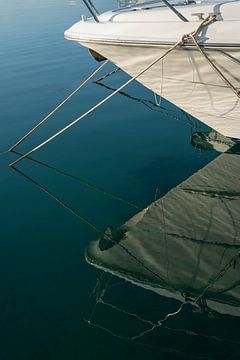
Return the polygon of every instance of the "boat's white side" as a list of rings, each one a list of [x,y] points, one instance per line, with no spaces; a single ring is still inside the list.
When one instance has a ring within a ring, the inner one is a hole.
[[[65,38],[82,42],[117,44],[146,45],[173,44],[180,39],[182,35],[190,32],[194,30],[198,27],[201,20],[196,14],[201,14],[204,19],[210,14],[216,13],[218,21],[210,26],[202,35],[199,42],[210,46],[239,46],[240,42],[240,35],[239,31],[240,21],[240,1],[227,3],[222,1],[216,3],[187,5],[176,7],[189,21],[185,22],[181,21],[169,8],[154,5],[150,6],[143,6],[139,8],[133,7],[121,10],[111,11],[105,13],[99,16],[99,22],[95,22],[92,18],[80,21],[65,31]]]
[[[217,21],[204,29],[199,38],[199,42],[204,48],[213,61],[227,78],[236,88],[240,88],[240,1],[226,3],[222,2],[178,7],[179,11],[191,21],[183,22],[167,8],[154,6],[149,8],[134,11],[134,8],[107,12],[99,17],[100,23],[90,20],[78,22],[65,32],[65,37],[76,41],[100,54],[118,66],[133,77],[154,60],[162,56],[171,45],[179,41],[183,35],[197,29],[201,20],[193,13],[202,13],[205,17],[211,13],[217,14]],[[137,80],[145,86],[181,108],[224,135],[233,138],[240,139],[240,102],[237,96],[223,81],[212,68],[200,52],[191,45],[175,50],[164,59],[158,62],[141,76]]]

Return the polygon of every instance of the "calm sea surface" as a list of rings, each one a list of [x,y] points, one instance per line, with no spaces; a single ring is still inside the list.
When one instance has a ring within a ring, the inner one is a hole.
[[[226,315],[216,316],[194,313],[191,308],[186,308],[171,324],[172,328],[185,329],[181,332],[160,329],[156,329],[135,341],[130,338],[144,330],[142,318],[156,320],[179,308],[179,301],[164,297],[113,276],[106,279],[102,272],[85,261],[85,250],[89,243],[99,238],[99,233],[93,229],[104,230],[109,226],[118,227],[142,209],[196,172],[219,155],[216,151],[201,151],[191,145],[191,136],[197,130],[208,131],[206,127],[181,113],[172,114],[172,107],[167,111],[156,105],[153,94],[135,82],[94,113],[32,156],[36,161],[25,159],[13,169],[7,165],[17,158],[17,154],[4,152],[20,137],[39,121],[89,75],[98,65],[89,55],[85,48],[64,39],[63,32],[81,17],[86,12],[80,1],[60,0],[16,0],[6,1],[2,0],[0,6],[0,84],[0,168],[0,204],[1,208],[0,267],[0,360],[121,359],[181,359],[202,358],[207,359],[240,358],[237,331],[239,323],[235,317]],[[92,82],[73,98],[29,139],[17,148],[18,153],[24,153],[41,142],[67,124],[123,83],[128,77],[120,71],[102,82],[105,87]],[[105,299],[111,306],[100,304],[95,307],[99,279],[107,284],[109,293]],[[192,332],[208,334],[213,337],[194,336]],[[114,69],[114,65],[109,65],[100,75]],[[99,7],[106,8],[108,3],[99,1]],[[217,339],[222,338],[235,339],[234,343]]]

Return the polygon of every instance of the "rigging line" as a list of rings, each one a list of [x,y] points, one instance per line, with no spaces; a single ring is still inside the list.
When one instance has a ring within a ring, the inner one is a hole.
[[[137,335],[133,336],[131,339],[133,340],[138,339],[143,336],[151,332],[157,328],[163,326],[161,325],[165,322],[171,317],[179,314],[184,306],[187,304],[189,304],[189,302],[185,302],[180,305],[180,306],[175,312],[167,314],[163,319],[159,320],[158,320],[157,324],[155,324],[150,328],[144,331],[143,331]]]
[[[104,232],[100,229],[94,224],[79,214],[72,208],[57,197],[51,192],[44,187],[35,180],[30,177],[15,167],[13,167],[13,169],[25,178],[31,182],[38,188],[44,192],[52,198],[64,208],[66,209],[80,220],[98,233],[102,235],[103,233]]]
[[[0,156],[7,154],[9,151],[7,150],[2,152],[1,151]]]
[[[118,67],[114,69],[108,73],[101,77],[96,80],[92,81],[95,83],[99,82],[116,73],[120,70],[122,70]]]
[[[134,343],[136,345],[140,345],[140,346],[149,348],[154,349],[158,349],[158,348],[148,344],[140,343],[142,342],[137,342],[133,340],[129,337],[118,334],[107,328],[99,324],[94,323],[91,321],[84,318],[83,318],[85,322],[87,322],[89,325],[102,330],[114,337],[119,338],[117,339],[123,340]]]
[[[159,97],[159,99],[157,99],[157,94],[154,92],[153,95],[154,93],[154,98],[156,105],[156,106],[160,107],[161,106],[161,102],[162,98],[161,95],[158,95]]]
[[[90,114],[113,97],[120,91],[130,84],[154,65],[163,58],[165,57],[174,50],[180,46],[181,46],[185,43],[185,39],[184,37],[172,46],[162,55],[153,61],[143,69],[118,88],[118,89],[111,94],[106,97],[91,108],[62,129],[37,146],[32,149],[25,154],[21,157],[10,164],[9,166],[12,166],[16,164],[32,153],[41,148],[52,140],[59,136],[60,135],[73,126],[88,115]]]
[[[141,266],[149,272],[158,278],[162,281],[161,277],[154,271],[152,270],[147,266],[140,260],[125,246],[116,241],[113,237],[109,235],[93,223],[82,216],[78,213],[72,208],[57,197],[43,186],[33,179],[15,167],[13,165],[13,169],[25,178],[31,182],[38,188],[44,192],[52,198],[59,204],[64,208],[66,209],[75,216],[81,221],[86,224],[102,236],[107,237],[110,241],[119,246],[131,257]]]
[[[105,281],[105,285],[101,292],[100,296],[97,297],[102,300],[103,300],[104,296],[105,298],[106,292],[107,292],[112,288],[116,286],[121,286],[126,283],[126,280],[123,280],[116,283],[111,284],[111,281],[114,275],[111,273],[107,280]]]
[[[105,285],[106,286],[102,288],[101,285],[101,281],[104,277],[105,273],[103,270],[99,275],[97,279],[97,281],[90,295],[90,297],[95,297],[95,302],[90,314],[90,316],[88,322],[90,325],[93,318],[94,317],[97,306],[101,301],[105,295],[108,285],[112,277],[112,273],[110,276],[110,279],[107,280]]]
[[[161,325],[161,328],[174,332],[181,333],[183,333],[188,336],[202,337],[211,340],[219,342],[227,342],[239,345],[240,343],[239,341],[226,338],[222,338],[214,335],[209,335],[201,333],[198,333],[193,330],[184,329],[178,328],[176,329],[165,325]],[[141,317],[136,313],[132,313],[108,302],[104,301],[102,297],[98,299],[98,303],[102,304],[126,315],[134,317],[138,320],[144,323],[147,323],[153,326],[159,325],[154,322],[150,320],[144,319],[146,318]],[[97,284],[99,280],[98,278],[97,282]],[[178,312],[174,313],[175,314]]]
[[[84,185],[93,189],[98,192],[102,193],[104,195],[121,202],[131,207],[135,208],[139,210],[142,210],[143,208],[127,200],[126,200],[119,196],[111,193],[96,185],[91,183],[88,181],[74,175],[72,175],[53,166],[43,162],[35,159],[29,156],[28,155],[27,159],[52,170],[53,170],[61,175],[68,177],[79,182]],[[23,155],[23,154],[15,150],[11,151],[21,156]]]
[[[102,271],[97,278],[97,281],[94,287],[91,292],[90,297],[94,297],[97,293],[98,295],[98,289],[100,289],[101,285],[101,281],[104,276],[104,272]]]
[[[119,94],[124,96],[130,99],[138,102],[144,105],[151,110],[158,112],[161,112],[162,110],[167,111],[169,111],[160,105],[160,109],[157,107],[155,103],[150,100],[143,99],[135,97],[125,92],[121,91],[119,91]],[[114,91],[117,89],[112,87],[111,87],[101,82],[95,81],[94,83],[105,88],[109,90]]]
[[[182,303],[178,309],[178,310],[175,311],[175,312],[167,314],[163,319],[158,321],[158,324],[161,325],[169,318],[180,313],[182,309],[185,305],[190,304],[190,302],[186,301],[187,302]]]
[[[93,309],[92,307],[91,313],[88,320],[86,320],[88,324],[92,324],[92,319],[95,313],[97,305],[98,305],[98,301],[97,300],[94,304]]]
[[[220,72],[211,61],[203,51],[198,44],[196,38],[203,29],[205,27],[213,23],[216,19],[216,15],[209,15],[198,27],[196,30],[188,34],[183,35],[181,39],[173,45],[163,54],[159,57],[154,60],[148,65],[134,76],[127,81],[114,92],[106,97],[91,108],[86,112],[77,118],[69,124],[59,131],[40,144],[29,151],[21,157],[8,165],[13,166],[29,155],[42,147],[60,135],[73,126],[88,115],[95,111],[99,107],[109,100],[119,92],[143,74],[149,69],[177,48],[180,47],[189,42],[190,38],[195,42],[197,47],[211,63],[215,67],[217,72],[220,73]],[[229,86],[234,86],[226,79],[225,79],[229,84]],[[237,94],[240,98],[240,91],[237,90]],[[222,73],[220,77],[225,77]]]
[[[239,242],[238,240],[239,236],[238,238],[239,233],[238,228],[236,221],[234,217],[234,214],[229,205],[229,201],[224,200],[226,199],[220,198],[220,201],[224,206],[228,214],[230,219],[231,219],[232,224],[232,228],[233,228],[235,234],[234,235],[234,243],[238,243]]]
[[[91,326],[98,328],[115,337],[121,340],[124,340],[133,343],[133,344],[148,348],[153,350],[157,350],[162,352],[166,354],[174,354],[179,356],[183,359],[194,360],[202,360],[204,359],[209,360],[209,356],[208,358],[203,357],[199,358],[199,357],[192,356],[179,350],[170,348],[164,347],[155,346],[150,344],[136,341],[129,337],[118,334],[107,328],[96,323],[90,322],[84,318],[82,319]]]
[[[153,101],[145,99],[138,98],[131,95],[125,92],[121,91],[118,93],[130,99],[138,102],[150,109],[150,110],[155,111],[159,113],[163,112],[170,117],[176,121],[181,123],[185,123],[185,120],[187,120],[187,126],[188,124],[191,128],[196,127],[190,115],[186,113],[181,109],[179,107],[180,112],[178,111],[185,119],[181,119],[176,111],[169,109],[165,108],[163,105],[157,106]],[[100,82],[95,82],[96,84],[105,88],[109,90],[115,91],[117,89]]]
[[[100,298],[98,302],[115,310],[122,313],[132,317],[136,318],[140,321],[151,325],[159,325],[155,323],[154,324],[151,320],[147,320],[134,313],[132,313],[120,308],[117,306],[112,304],[105,301],[101,298]]]
[[[154,196],[154,201],[158,201],[156,200],[159,199],[158,194],[159,196],[161,192],[160,191],[159,187],[157,185]]]
[[[28,132],[13,145],[8,151],[11,151],[26,139],[36,130],[59,109],[73,96],[91,80],[95,74],[99,72],[108,62],[108,60],[107,60],[102,64],[87,78],[72,92],[56,107],[36,125]]]
[[[229,261],[219,272],[212,280],[210,280],[209,284],[204,288],[202,292],[194,301],[194,303],[198,303],[203,297],[206,292],[211,288],[212,288],[217,281],[224,276],[231,266],[235,266],[234,265],[239,257],[240,257],[240,252],[237,253],[237,254],[232,257]]]
[[[183,235],[182,235],[172,232],[168,231],[170,232],[166,232],[166,235],[191,242],[199,244],[202,244],[212,246],[218,246],[219,248],[232,249],[236,249],[236,250],[240,249],[240,244],[230,244],[218,241],[213,241],[205,239],[198,239],[196,238]]]
[[[195,45],[200,52],[208,62],[209,64],[212,68],[223,81],[237,96],[239,99],[240,97],[240,90],[235,87],[226,77],[219,69],[209,57],[205,51],[201,48],[196,39],[196,35],[192,34],[190,35]]]
[[[202,190],[187,188],[181,188],[183,191],[188,193],[193,194],[204,196],[211,198],[216,198],[222,200],[220,199],[234,200],[238,199],[240,196],[240,192],[230,192],[215,189],[217,190],[213,191],[215,190],[205,190],[207,191]]]
[[[105,302],[102,298],[98,298],[93,308],[91,315],[91,319],[87,320],[89,324],[94,325],[91,321],[93,315],[95,311],[97,304],[101,303],[102,304],[110,307],[114,309],[130,316],[136,317],[139,320],[145,323],[152,325],[149,329],[143,331],[137,335],[131,337],[126,339],[136,342],[135,341],[135,340],[140,338],[156,329],[156,328],[161,327],[163,326],[165,329],[165,325],[161,325],[170,317],[179,314],[182,309],[184,305],[188,304],[188,302],[182,303],[178,309],[174,313],[170,313],[165,316],[162,320],[160,320],[156,323],[153,322],[149,320],[144,319],[140,317],[136,314],[128,312],[115,306],[112,304]],[[108,329],[111,334],[111,332],[108,328],[107,331]]]
[[[157,323],[147,319],[145,319],[141,317],[137,314],[136,313],[132,313],[117,306],[108,302],[104,301],[103,298],[99,298],[98,300],[97,298],[98,303],[102,304],[124,314],[137,318],[140,321],[151,325],[155,327],[163,326],[161,327],[166,328],[167,328],[166,326],[162,325],[162,322],[166,321],[168,318],[169,317],[178,314],[182,308],[183,304],[187,304],[185,303],[181,304],[180,308],[181,309],[173,313],[169,314],[166,315],[163,320],[159,320]],[[171,329],[173,328],[168,328]],[[149,332],[149,329],[148,330]]]
[[[169,275],[169,266],[170,268],[169,254],[168,247],[169,243],[167,240],[167,230],[165,214],[164,205],[164,201],[163,199],[159,202],[160,204],[162,215],[163,230],[164,236],[164,246],[166,261],[166,272],[167,280],[173,288],[173,285],[171,280],[170,282]]]
[[[127,282],[125,281],[127,280],[123,279],[120,281],[116,283],[111,284],[110,282],[111,282],[113,276],[114,276],[111,272],[109,279],[106,281],[105,286],[101,293],[100,299],[103,300],[103,298],[105,295],[108,290],[109,292],[109,289],[117,286],[121,286]]]
[[[161,107],[162,100],[163,96],[162,97],[163,91],[163,84],[164,68],[163,70],[164,63],[164,59],[162,59],[161,74],[161,81],[160,92],[159,99],[157,99],[157,95],[154,91],[154,97],[156,105],[156,106]]]
[[[240,342],[225,338],[219,338],[219,337],[195,332],[192,330],[180,329],[176,329],[168,327],[162,324],[169,318],[173,316],[179,314],[185,304],[191,304],[191,302],[186,302],[181,304],[177,311],[168,314],[161,320],[156,323],[150,320],[145,319],[141,317],[135,313],[130,313],[130,312],[110,303],[103,300],[103,296],[104,296],[107,288],[105,288],[99,296],[97,296],[96,301],[92,310],[91,315],[92,315],[88,322],[90,325],[94,325],[91,321],[96,309],[97,304],[102,304],[124,314],[134,317],[141,322],[146,323],[152,325],[150,328],[128,339],[135,342],[135,339],[142,337],[147,334],[159,327],[175,332],[181,332],[191,336],[197,336],[220,342],[228,342],[236,344],[240,344]],[[101,277],[98,278],[96,287],[99,286],[103,274],[102,272]],[[104,327],[105,330],[109,330],[110,333],[112,331]],[[107,282],[107,287],[109,286]]]

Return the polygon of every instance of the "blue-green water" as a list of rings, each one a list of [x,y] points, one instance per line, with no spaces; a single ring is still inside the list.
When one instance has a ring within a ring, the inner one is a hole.
[[[166,331],[156,340],[156,332],[149,339],[149,344],[155,341],[159,347],[143,346],[117,337],[102,329],[91,326],[86,322],[94,304],[94,299],[90,296],[100,272],[87,264],[84,257],[84,250],[89,243],[100,236],[78,217],[83,217],[104,231],[108,225],[119,226],[139,211],[123,201],[119,201],[94,187],[99,187],[110,193],[144,208],[155,199],[155,195],[161,196],[219,155],[215,151],[201,152],[190,144],[191,133],[197,128],[207,128],[180,113],[176,119],[155,105],[153,94],[135,82],[125,90],[131,97],[119,94],[101,108],[63,135],[34,154],[33,158],[52,167],[26,159],[17,166],[18,172],[8,167],[9,163],[17,158],[16,154],[4,152],[64,98],[88,75],[98,66],[85,49],[63,38],[63,31],[77,21],[84,11],[80,1],[59,0],[25,1],[11,0],[0,4],[1,53],[0,60],[0,104],[1,110],[0,135],[1,165],[0,190],[1,207],[0,268],[0,360],[65,359],[132,359],[134,355],[140,359],[176,359],[200,357],[215,359],[221,359],[223,345],[217,341],[196,339],[190,336],[181,336],[176,341],[176,335]],[[112,91],[100,85],[91,83],[72,99],[28,140],[18,147],[19,153],[24,153],[67,124]],[[169,301],[129,283],[122,287],[113,288],[111,297],[122,304],[131,303],[134,313],[144,305],[144,315],[150,316],[154,308],[171,309],[174,300]],[[118,334],[122,334],[128,328],[133,330],[139,325],[104,307],[99,313],[99,322],[104,327],[113,325]],[[216,324],[204,316],[195,317],[190,313],[175,321],[188,328],[192,325],[201,332],[207,326],[214,336],[216,326],[224,327],[225,321],[222,317]],[[128,77],[119,72],[104,81],[107,86],[116,88]],[[231,354],[232,344],[226,343],[224,356],[236,355],[237,347]],[[233,329],[237,328],[235,319],[230,319]],[[115,68],[110,66],[102,74]]]

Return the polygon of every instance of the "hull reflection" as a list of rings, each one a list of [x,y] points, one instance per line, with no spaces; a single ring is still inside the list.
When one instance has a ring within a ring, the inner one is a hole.
[[[204,310],[211,309],[223,314],[240,315],[240,202],[240,146],[236,145],[227,152],[221,155],[211,163],[132,218],[117,230],[109,228],[101,239],[90,244],[86,250],[86,260],[91,264],[126,280],[166,297],[170,297],[199,306]]]

